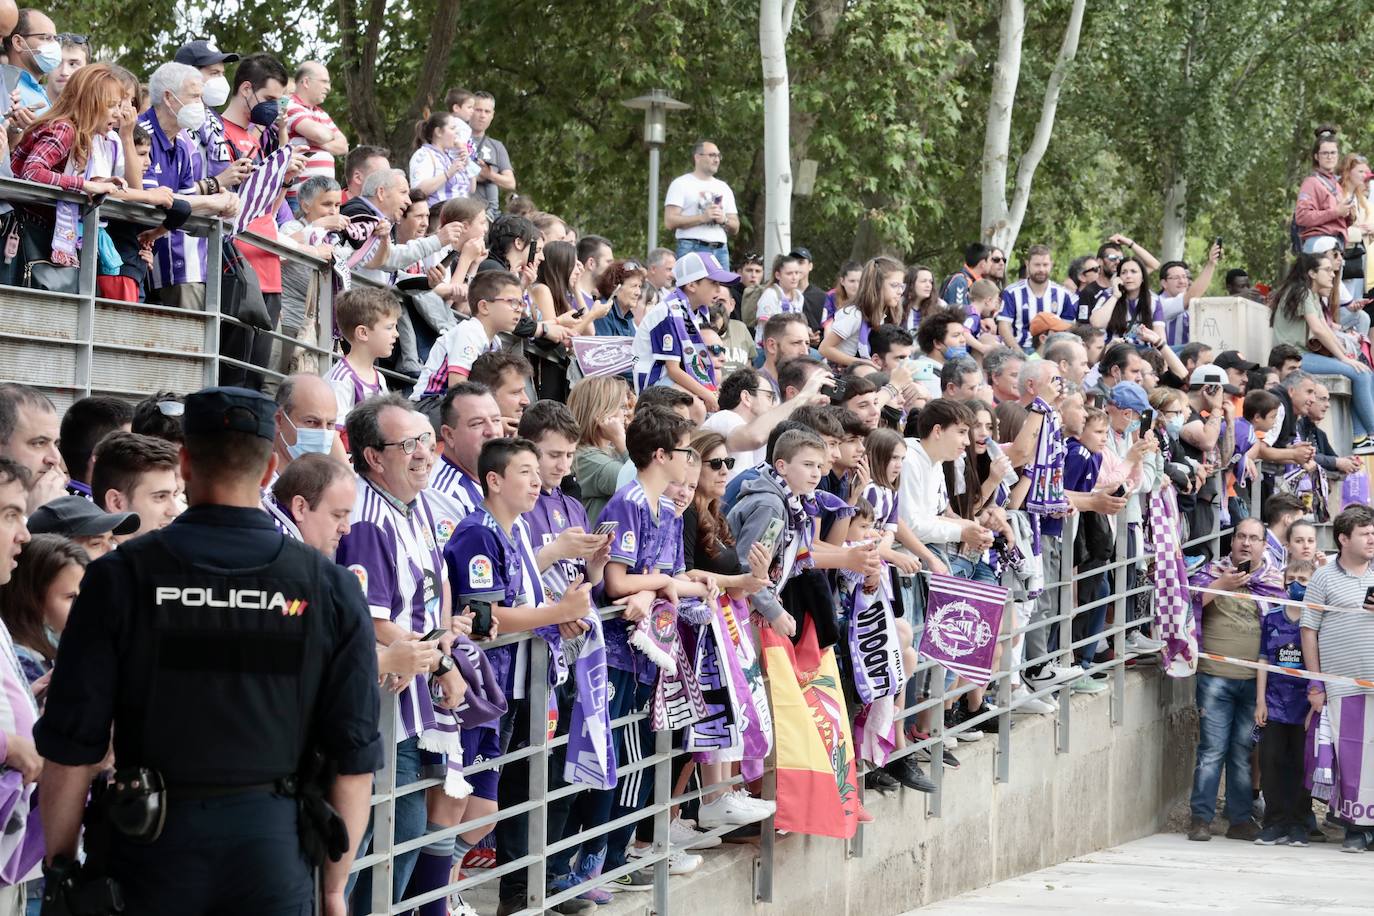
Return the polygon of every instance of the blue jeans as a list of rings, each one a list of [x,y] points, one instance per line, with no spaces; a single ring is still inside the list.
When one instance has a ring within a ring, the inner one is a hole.
[[[947,563],[951,575],[982,583],[997,584],[998,580],[993,568],[980,559],[972,559],[956,553],[947,556]]]
[[[1196,700],[1199,713],[1199,741],[1190,804],[1192,816],[1207,823],[1213,821],[1223,762],[1226,768],[1225,814],[1229,823],[1236,824],[1251,818],[1253,804],[1250,762],[1256,694],[1256,680],[1230,678],[1198,673]]]
[[[676,239],[676,257],[679,259],[692,252],[698,252],[711,255],[723,270],[729,270],[730,265],[728,245],[717,246],[694,239]]]
[[[426,791],[415,791],[397,799],[395,805],[394,844],[399,844],[418,837],[424,833],[427,824]],[[395,783],[398,789],[421,779],[422,759],[417,737],[412,737],[397,744],[396,773]],[[395,857],[393,873],[393,903],[402,899],[420,851],[418,848]],[[356,893],[358,902],[355,911],[366,912],[371,903],[372,870],[368,869],[350,876],[345,895],[347,899]],[[371,816],[358,850],[360,857],[369,850],[373,833],[373,825]]]
[[[1353,434],[1356,440],[1374,433],[1374,373],[1360,371],[1335,358],[1305,351],[1302,358],[1302,370],[1315,374],[1340,375],[1350,380],[1352,389],[1353,421]]]

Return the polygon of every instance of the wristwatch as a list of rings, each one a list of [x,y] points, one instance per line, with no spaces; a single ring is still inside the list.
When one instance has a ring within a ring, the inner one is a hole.
[[[442,655],[440,661],[436,668],[435,676],[440,677],[444,676],[455,668],[456,664],[450,655]]]

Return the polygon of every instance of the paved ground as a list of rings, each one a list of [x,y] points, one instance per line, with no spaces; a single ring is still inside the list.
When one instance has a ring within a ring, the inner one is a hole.
[[[1374,852],[1357,855],[1340,853],[1340,843],[1314,844],[1306,848],[1262,847],[1217,836],[1205,844],[1187,841],[1180,833],[1165,833],[1128,843],[913,911],[919,916],[1007,911],[1019,914],[1072,913],[1150,914],[1281,913],[1319,913],[1329,916],[1374,913]]]

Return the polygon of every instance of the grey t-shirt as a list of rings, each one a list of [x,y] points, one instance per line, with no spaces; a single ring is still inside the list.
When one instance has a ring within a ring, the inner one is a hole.
[[[1306,595],[1306,601],[1348,610],[1322,612],[1309,608],[1303,611],[1300,627],[1317,631],[1320,664],[1322,672],[1356,678],[1374,678],[1374,615],[1361,610],[1367,590],[1374,585],[1374,566],[1362,576],[1352,575],[1344,570],[1335,559],[1316,570],[1311,578]],[[1328,697],[1338,697],[1371,692],[1352,685],[1328,683],[1325,687]]]
[[[497,172],[514,170],[507,151],[502,142],[489,137],[473,137],[472,142],[474,147],[476,160],[490,163]],[[500,188],[492,182],[479,179],[476,184],[476,196],[486,199],[489,218],[494,219],[500,212],[499,194]]]

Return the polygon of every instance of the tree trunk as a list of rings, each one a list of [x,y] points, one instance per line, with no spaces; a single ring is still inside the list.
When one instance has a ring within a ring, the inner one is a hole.
[[[1169,156],[1165,174],[1166,187],[1164,199],[1161,256],[1161,261],[1182,260],[1184,256],[1187,226],[1187,178],[1176,151]]]
[[[452,51],[458,32],[460,0],[437,0],[432,21],[432,38],[426,46],[424,59],[411,103],[392,126],[389,146],[398,159],[405,160],[412,142],[415,122],[442,105],[443,80],[446,76]]]
[[[791,250],[791,202],[792,186],[790,140],[790,96],[786,52],[786,43],[795,0],[761,0],[759,36],[764,86],[764,121],[765,225],[763,235],[765,270],[772,263],[774,256]]]
[[[367,0],[368,18],[360,29],[355,0],[338,0],[339,21],[344,81],[348,98],[349,119],[357,134],[354,144],[383,144],[387,140],[385,126],[377,101],[375,87],[375,61],[387,0]],[[359,35],[364,39],[359,47]]]
[[[1020,158],[1012,201],[1008,207],[1006,183],[1012,111],[1021,64],[1025,19],[1022,0],[1005,0],[999,27],[999,55],[994,70],[984,148],[982,200],[983,236],[990,243],[1009,253],[1013,250],[1027,208],[1035,174],[1051,139],[1062,84],[1077,52],[1086,0],[1074,0],[1057,59],[1046,86],[1039,118],[1030,144]]]

